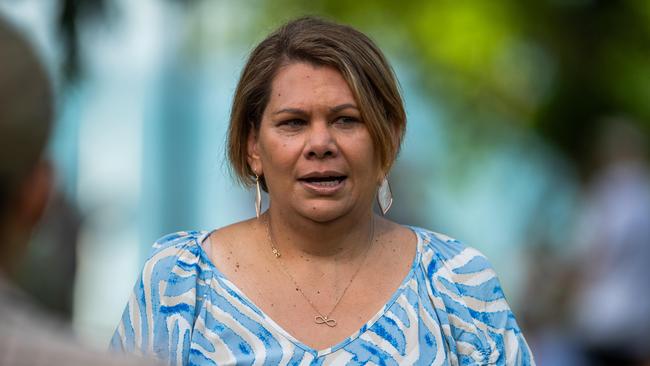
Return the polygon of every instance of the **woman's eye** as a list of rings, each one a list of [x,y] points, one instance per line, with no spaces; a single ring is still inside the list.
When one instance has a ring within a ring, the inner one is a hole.
[[[342,116],[342,117],[337,118],[336,123],[341,123],[339,124],[347,125],[357,123],[361,122],[359,121],[361,120],[355,117],[346,116]]]
[[[289,119],[291,120],[287,120],[283,121],[279,124],[281,127],[292,128],[298,128],[302,126],[306,123],[304,120],[298,119]]]

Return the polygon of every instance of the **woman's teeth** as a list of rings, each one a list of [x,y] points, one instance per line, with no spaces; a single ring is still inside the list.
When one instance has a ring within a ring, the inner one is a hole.
[[[310,184],[327,187],[330,186],[337,186],[335,185],[339,184],[340,180],[336,179],[332,179],[334,180],[318,181],[314,181],[310,182]]]

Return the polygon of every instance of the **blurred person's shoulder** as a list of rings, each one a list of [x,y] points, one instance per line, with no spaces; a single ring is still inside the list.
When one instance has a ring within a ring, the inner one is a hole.
[[[21,331],[15,334],[0,333],[0,364],[5,365],[56,366],[75,366],[79,365],[110,366],[160,365],[159,361],[130,355],[129,356],[92,350],[73,339],[64,337],[57,333],[50,333],[46,331],[35,333]]]
[[[97,366],[112,365],[155,365],[154,361],[138,358],[116,355],[90,348],[79,341],[75,336],[69,324],[49,313],[32,300],[29,296],[6,279],[0,273],[0,365],[93,365]]]

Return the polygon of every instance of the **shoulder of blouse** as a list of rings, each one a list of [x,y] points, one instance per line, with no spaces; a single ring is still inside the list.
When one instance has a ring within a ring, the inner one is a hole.
[[[111,349],[129,353],[153,356],[163,360],[186,360],[189,347],[189,338],[175,339],[174,327],[169,327],[169,319],[174,319],[175,324],[193,324],[197,302],[197,288],[204,273],[204,262],[201,255],[200,243],[207,233],[199,231],[182,231],[163,236],[154,243],[150,254],[143,267],[111,342]],[[178,342],[180,352],[174,347],[169,346],[174,342]]]
[[[461,241],[440,233],[425,229],[414,227],[413,230],[420,236],[422,243],[421,251],[422,257],[421,262],[424,267],[426,273],[430,276],[439,276],[457,278],[462,274],[464,278],[473,273],[477,274],[482,272],[489,271],[492,275],[496,275],[487,257],[477,249],[466,245]]]
[[[179,231],[164,236],[155,241],[152,246],[150,254],[144,264],[142,272],[143,278],[145,280],[156,282],[173,279],[176,276],[184,277],[200,274],[205,266],[205,262],[202,257],[203,251],[201,247],[201,242],[209,232],[205,231]],[[173,286],[179,282],[175,280],[171,280],[168,285]]]
[[[425,229],[413,228],[422,240],[420,265],[425,274],[436,311],[441,322],[449,325],[448,335],[455,340],[464,342],[456,343],[458,355],[462,362],[472,360],[481,364],[492,364],[535,365],[532,355],[507,301],[499,280],[488,259],[479,251],[451,237]],[[472,348],[464,349],[471,337]]]
[[[165,235],[158,239],[153,243],[150,257],[161,251],[171,247],[182,248],[186,248],[187,246],[198,245],[200,239],[207,233],[204,231],[179,231]]]
[[[200,258],[202,250],[200,246],[201,241],[208,232],[202,231],[179,231],[164,236],[155,241],[152,247],[143,269],[157,267],[162,265],[166,267],[175,266],[187,267],[189,265],[196,265]]]

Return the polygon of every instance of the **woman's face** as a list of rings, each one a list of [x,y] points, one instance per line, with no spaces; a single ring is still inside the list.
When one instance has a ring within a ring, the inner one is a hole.
[[[319,222],[326,222],[351,215],[363,215],[370,210],[381,174],[374,150],[373,142],[348,85],[338,70],[325,66],[316,66],[306,63],[297,62],[281,67],[273,81],[270,99],[263,113],[258,134],[251,133],[248,140],[248,158],[251,168],[259,175],[263,175],[266,181],[272,206],[284,213],[295,214]]]

